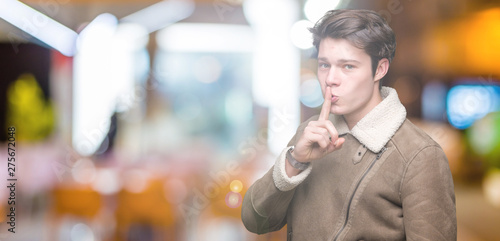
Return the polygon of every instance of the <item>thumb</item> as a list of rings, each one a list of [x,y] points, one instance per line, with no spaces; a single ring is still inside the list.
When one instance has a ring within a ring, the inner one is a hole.
[[[330,143],[330,145],[329,145],[327,150],[326,153],[330,153],[339,149],[340,149],[345,141],[345,139],[344,138],[341,138],[337,139],[334,143]]]
[[[334,145],[335,149],[340,149],[345,141],[345,139],[343,138],[339,138],[335,141]]]

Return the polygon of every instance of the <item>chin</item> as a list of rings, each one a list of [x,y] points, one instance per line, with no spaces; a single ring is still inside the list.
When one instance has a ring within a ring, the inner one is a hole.
[[[338,115],[343,115],[347,113],[346,111],[338,108],[332,108],[330,112],[331,114]]]

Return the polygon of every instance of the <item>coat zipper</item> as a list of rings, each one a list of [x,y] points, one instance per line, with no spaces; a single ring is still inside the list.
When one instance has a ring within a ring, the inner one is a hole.
[[[349,202],[347,208],[346,215],[343,226],[341,228],[337,233],[333,240],[337,240],[339,236],[342,232],[346,226],[348,222],[350,208],[354,197],[361,183],[365,177],[377,161],[386,150],[388,148],[384,147],[383,147],[381,151],[377,154],[376,158],[372,162],[368,168],[363,174],[362,176],[357,183],[355,188],[354,191],[350,197]]]

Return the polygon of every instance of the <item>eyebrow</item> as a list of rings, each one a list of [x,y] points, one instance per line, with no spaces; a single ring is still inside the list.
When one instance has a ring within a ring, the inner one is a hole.
[[[338,62],[336,63],[340,63],[340,64],[348,62],[354,62],[359,64],[360,62],[358,60],[350,59],[340,59],[336,61]],[[318,60],[325,61],[325,62],[329,62],[327,58],[323,57],[319,57]]]

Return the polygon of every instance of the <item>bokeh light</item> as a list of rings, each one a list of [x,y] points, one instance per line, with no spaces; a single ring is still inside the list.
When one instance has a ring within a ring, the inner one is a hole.
[[[232,192],[238,193],[242,191],[243,186],[242,182],[239,180],[233,180],[230,184],[230,188]]]
[[[316,79],[308,79],[303,82],[300,87],[300,99],[301,103],[308,107],[313,108],[315,108],[319,106],[323,103],[323,97],[321,89],[321,87],[318,80]]]
[[[225,199],[226,205],[231,208],[236,208],[240,206],[242,202],[242,197],[240,193],[230,192],[226,195]]]
[[[486,85],[459,85],[450,89],[447,98],[447,113],[450,124],[459,129],[465,129],[472,125],[477,120],[483,117],[487,114],[491,112],[500,110],[500,86]]]
[[[327,11],[332,10],[337,8],[341,2],[341,0],[309,0],[305,3],[304,8],[304,13],[305,15],[311,22],[316,23]]]
[[[76,161],[71,170],[72,175],[74,180],[79,183],[84,184],[88,184],[92,182],[96,176],[96,169],[94,164],[91,159],[87,158],[82,158],[77,161]]]
[[[51,18],[50,13],[49,16],[43,14],[44,11],[40,12],[19,1],[2,1],[2,7],[0,10],[0,18],[21,29],[27,33],[38,39],[45,44],[57,50],[61,53],[67,56],[73,56],[75,52],[75,42],[78,36],[76,32]],[[54,5],[58,9],[60,5]],[[52,13],[52,6],[50,9]]]
[[[313,27],[313,23],[307,20],[301,20],[294,23],[290,31],[290,35],[292,43],[297,47],[301,49],[308,49],[312,47],[313,47],[313,41],[312,34],[309,30],[309,28]]]
[[[215,57],[206,55],[208,56],[203,56],[201,57],[195,62],[193,72],[194,70],[194,75],[197,80],[203,83],[211,83],[217,81],[221,75],[222,69],[222,67],[220,63]]]
[[[500,169],[492,169],[487,172],[483,181],[483,191],[487,201],[491,204],[497,208],[500,208]]]
[[[102,194],[107,195],[113,194],[117,193],[120,189],[121,185],[119,181],[119,177],[116,171],[116,170],[109,168],[103,168],[101,169],[97,169],[96,174],[95,180],[92,183],[92,188]]]
[[[71,241],[94,241],[95,239],[94,234],[91,228],[85,224],[82,223],[78,223],[72,227],[70,235],[71,235]]]
[[[466,132],[469,139],[470,145],[474,152],[485,158],[492,165],[500,168],[500,112],[497,112],[489,114],[472,125]]]

